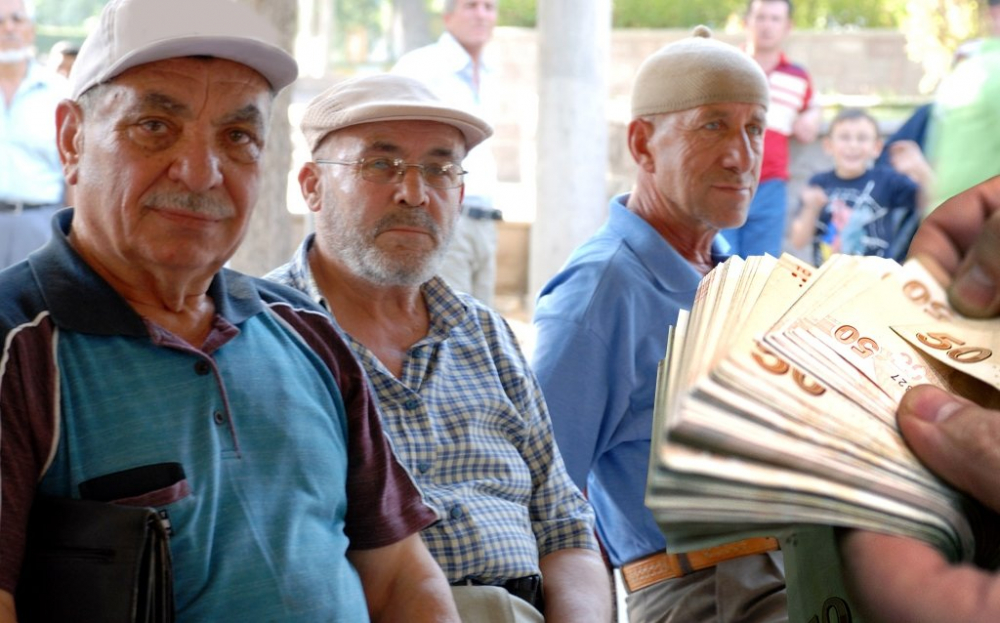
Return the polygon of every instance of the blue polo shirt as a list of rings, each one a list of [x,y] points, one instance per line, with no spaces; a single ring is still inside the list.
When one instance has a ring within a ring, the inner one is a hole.
[[[609,219],[589,240],[575,250],[565,265],[540,292],[534,316],[537,338],[532,363],[550,411],[557,442],[571,478],[586,491],[597,515],[597,531],[614,567],[665,549],[665,540],[644,500],[650,452],[657,365],[666,353],[668,327],[676,322],[678,310],[691,308],[701,275],[647,222],[626,208],[627,194],[611,199]],[[713,248],[713,261],[725,261],[728,244],[717,236]]]
[[[2,513],[0,524],[1,587],[11,591],[23,546],[19,538],[35,481],[41,494],[76,497],[98,477],[121,503],[155,507],[169,526],[178,619],[202,621],[367,621],[367,608],[359,577],[344,555],[349,550],[386,546],[417,531],[436,519],[391,453],[368,394],[364,374],[322,310],[293,290],[225,270],[209,287],[217,312],[213,330],[199,349],[142,318],[70,248],[66,239],[73,210],[58,213],[54,240],[40,253],[0,274],[0,291],[13,294],[0,303],[4,367],[0,368],[0,412],[3,429]]]

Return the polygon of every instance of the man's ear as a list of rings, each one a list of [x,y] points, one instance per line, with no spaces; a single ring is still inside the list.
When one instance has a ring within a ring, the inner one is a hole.
[[[643,171],[651,172],[654,168],[655,162],[650,145],[651,139],[655,129],[652,123],[641,118],[632,119],[627,129],[627,139],[629,150],[634,160]]]
[[[321,173],[318,166],[315,162],[307,162],[302,167],[298,175],[298,179],[302,195],[309,210],[315,212],[320,212],[322,201],[322,184]]]
[[[83,111],[77,103],[69,100],[63,100],[58,105],[56,111],[57,139],[57,146],[65,180],[68,185],[75,185],[78,179],[79,163],[83,149]]]

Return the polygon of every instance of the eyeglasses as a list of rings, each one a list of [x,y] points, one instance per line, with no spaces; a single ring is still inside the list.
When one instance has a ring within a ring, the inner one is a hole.
[[[15,26],[23,24],[29,21],[27,13],[21,11],[17,11],[4,16],[0,14],[0,27],[5,26],[8,20]]]
[[[416,164],[408,163],[400,159],[386,158],[364,158],[354,161],[338,161],[322,159],[314,160],[319,164],[331,164],[349,166],[357,166],[363,179],[376,183],[383,184],[399,183],[405,175],[407,168],[416,168],[420,173],[425,183],[432,187],[445,189],[456,188],[462,185],[462,176],[467,173],[458,164],[451,162]]]

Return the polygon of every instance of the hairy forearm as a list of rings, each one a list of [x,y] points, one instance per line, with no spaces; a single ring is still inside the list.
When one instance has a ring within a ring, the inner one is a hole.
[[[357,570],[363,585],[372,623],[460,623],[450,588],[442,571],[426,549],[419,536],[415,534],[390,546],[372,550],[352,550],[348,552],[348,557]]]
[[[547,555],[539,561],[544,580],[545,616],[546,623],[567,623],[583,621],[602,623],[611,622],[611,590],[608,570],[598,552],[584,549],[565,549]]]
[[[450,588],[442,578],[429,577],[421,579],[410,579],[394,588],[390,599],[385,600],[378,612],[371,612],[373,623],[459,623],[459,618],[451,597]]]

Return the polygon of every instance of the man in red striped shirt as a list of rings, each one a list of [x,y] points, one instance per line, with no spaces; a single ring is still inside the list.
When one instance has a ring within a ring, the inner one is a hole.
[[[746,223],[740,228],[723,230],[722,234],[732,247],[732,253],[744,257],[769,253],[776,256],[781,253],[785,229],[787,209],[787,183],[789,176],[789,137],[808,144],[817,138],[820,122],[820,110],[815,100],[810,78],[804,67],[789,62],[783,51],[783,45],[792,28],[792,0],[750,0],[745,23],[747,37],[746,50],[767,73],[771,98],[768,110],[760,184],[749,211]]]

